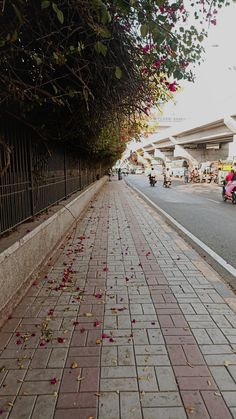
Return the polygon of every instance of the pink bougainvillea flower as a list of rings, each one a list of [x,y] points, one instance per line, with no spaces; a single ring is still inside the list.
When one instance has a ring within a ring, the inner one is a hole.
[[[47,342],[45,341],[47,340],[43,339],[40,341],[40,346],[45,346]]]
[[[21,345],[22,344],[22,340],[20,339],[19,338],[16,342],[17,345]]]
[[[58,343],[64,343],[65,342],[65,338],[61,337],[58,337],[57,339]]]
[[[127,277],[125,279],[127,283],[129,280],[129,278]]]
[[[57,383],[57,379],[55,377],[51,379],[50,382],[53,386],[54,385]]]
[[[81,328],[80,331],[82,333],[84,333],[86,329],[85,328]]]
[[[75,321],[74,320],[73,325],[77,326],[75,325],[79,325],[79,321]]]
[[[124,311],[125,309],[126,311],[126,307],[124,307],[116,309],[120,312]]]
[[[98,327],[100,324],[100,322],[96,320],[93,325],[95,326],[93,327]]]
[[[109,342],[112,342],[110,343],[115,342],[113,338],[111,336],[109,339]]]
[[[146,253],[146,257],[150,255],[152,253],[150,251]]]
[[[48,315],[52,316],[50,315],[53,315],[54,311],[54,309],[49,309],[48,314]]]
[[[16,334],[16,337],[22,336],[21,335],[18,331]]]
[[[103,333],[101,337],[102,337],[102,339],[110,338],[111,337],[107,334]]]
[[[109,270],[109,268],[107,266],[103,268],[104,273],[105,272],[108,272]]]
[[[31,333],[31,336],[34,337],[37,335],[35,333]]]
[[[95,296],[97,299],[101,299],[103,295],[104,294],[98,293],[96,293]]]
[[[136,323],[136,320],[134,319],[133,318],[132,323]]]

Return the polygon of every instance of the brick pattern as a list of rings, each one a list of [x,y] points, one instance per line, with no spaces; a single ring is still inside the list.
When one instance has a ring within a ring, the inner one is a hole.
[[[66,417],[80,419],[187,419],[216,419],[236,417],[236,314],[231,307],[236,301],[234,294],[226,287],[216,273],[151,209],[122,182],[114,181],[105,186],[76,227],[66,238],[55,258],[48,262],[46,275],[42,273],[2,329],[0,333],[0,416],[5,419],[58,419]]]

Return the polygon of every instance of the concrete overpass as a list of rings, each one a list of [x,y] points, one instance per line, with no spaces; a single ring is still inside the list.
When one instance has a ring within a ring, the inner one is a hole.
[[[182,124],[177,127],[169,129],[159,133],[152,134],[141,142],[137,143],[132,147],[132,151],[136,151],[142,158],[148,159],[153,162],[159,159],[166,163],[166,160],[183,159],[188,160],[191,165],[197,165],[202,162],[208,161],[223,160],[236,158],[236,114],[214,120],[201,122],[200,124],[186,123]]]

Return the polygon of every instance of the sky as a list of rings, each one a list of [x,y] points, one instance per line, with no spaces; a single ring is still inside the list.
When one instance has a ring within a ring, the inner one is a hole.
[[[174,114],[177,116],[185,117],[192,120],[200,120],[209,116],[209,119],[224,115],[236,113],[236,3],[232,2],[230,6],[224,8],[219,11],[216,26],[211,25],[207,39],[204,43],[205,50],[204,61],[201,65],[196,67],[194,71],[196,78],[194,83],[182,82],[183,90],[175,96],[176,105],[171,102],[166,105],[164,111],[164,115]]]

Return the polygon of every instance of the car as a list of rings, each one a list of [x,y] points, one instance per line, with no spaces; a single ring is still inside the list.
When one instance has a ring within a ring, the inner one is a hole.
[[[143,174],[144,173],[144,169],[136,169],[135,174]]]

